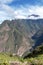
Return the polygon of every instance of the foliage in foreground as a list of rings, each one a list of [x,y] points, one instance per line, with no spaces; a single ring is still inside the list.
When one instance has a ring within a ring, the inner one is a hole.
[[[10,65],[10,63],[8,62],[13,61],[24,63],[27,62],[27,64],[25,65],[29,65],[31,62],[31,65],[43,65],[43,46],[39,47],[41,48],[38,48],[34,51],[32,51],[34,52],[26,57],[24,58],[26,59],[21,58],[17,56],[14,56],[10,54],[4,53],[0,53],[0,65]],[[21,65],[23,65],[22,63]]]

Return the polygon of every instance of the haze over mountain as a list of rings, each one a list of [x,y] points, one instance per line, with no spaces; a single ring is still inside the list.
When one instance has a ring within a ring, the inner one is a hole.
[[[33,51],[33,49],[34,49],[38,46],[42,44],[43,44],[43,19],[35,19],[37,20],[33,19],[17,19],[10,21],[11,20],[6,20],[1,24],[0,25],[0,52],[8,52],[19,55],[20,56],[25,56],[29,53]]]

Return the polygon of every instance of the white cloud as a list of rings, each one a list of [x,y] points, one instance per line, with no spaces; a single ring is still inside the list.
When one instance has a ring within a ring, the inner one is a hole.
[[[30,14],[34,14],[39,15],[41,16],[38,18],[43,18],[43,6],[32,6],[30,9]]]
[[[23,7],[23,6],[18,10],[17,8],[16,12],[16,18],[28,18],[32,19],[43,18],[43,6],[28,6],[30,5]],[[29,17],[27,16],[32,14],[35,14],[41,16],[39,17],[32,17],[34,16]]]
[[[1,22],[2,21],[6,19],[16,19],[14,18],[19,19],[17,18],[24,19],[28,18],[33,19],[38,19],[32,16],[30,17],[27,16],[33,14],[39,15],[41,16],[37,18],[43,18],[43,6],[32,6],[28,5],[24,6],[20,5],[22,6],[19,8],[14,8],[16,7],[12,8],[12,7],[5,4],[6,3],[10,3],[14,0],[4,0],[4,2],[0,4],[0,24]],[[3,1],[1,0],[0,0],[1,3]]]
[[[2,3],[6,4],[4,3],[10,3],[14,0],[0,0],[0,3],[4,4]]]

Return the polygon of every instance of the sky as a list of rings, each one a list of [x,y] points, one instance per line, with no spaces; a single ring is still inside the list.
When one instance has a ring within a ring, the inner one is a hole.
[[[30,19],[43,18],[43,0],[0,0],[0,23],[3,23],[1,22],[5,20],[8,19],[6,20],[19,19],[25,19],[30,18]],[[34,14],[32,15],[36,14],[34,15],[39,15],[39,17],[35,17],[33,16],[27,17],[30,15]]]

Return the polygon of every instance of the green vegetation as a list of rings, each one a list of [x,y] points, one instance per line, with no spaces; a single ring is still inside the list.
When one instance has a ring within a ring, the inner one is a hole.
[[[24,63],[27,62],[27,64],[26,65],[30,64],[31,63],[33,65],[43,65],[43,46],[41,46],[39,47],[32,52],[31,54],[26,57],[24,58],[26,59],[16,56],[18,55],[13,56],[12,54],[6,53],[0,53],[0,65],[10,65],[10,63],[8,62],[15,61],[13,62],[17,61],[15,62],[21,62],[21,65],[24,65],[22,63],[26,64]]]
[[[34,65],[43,65],[43,54],[39,55],[36,57],[27,58],[27,59],[20,58],[16,56],[12,56],[12,57],[6,54],[1,53],[0,56],[0,65],[10,65],[9,61],[10,62],[11,61],[15,61],[23,63],[27,61],[27,63],[30,63]]]
[[[10,65],[10,62],[15,61],[23,63],[24,61],[24,59],[17,56],[15,55],[14,57],[12,54],[6,53],[0,53],[0,65]]]
[[[40,46],[35,49],[35,50],[26,57],[25,57],[27,61],[32,63],[34,65],[43,65],[43,45]]]

